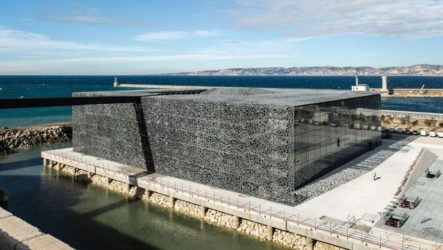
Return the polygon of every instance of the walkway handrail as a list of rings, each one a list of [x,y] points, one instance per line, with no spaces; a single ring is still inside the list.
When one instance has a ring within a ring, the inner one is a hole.
[[[228,195],[224,195],[220,193],[204,191],[182,183],[173,182],[158,178],[152,181],[162,188],[173,189],[177,192],[185,193],[194,197],[198,197],[207,201],[237,208],[238,209],[251,211],[263,216],[267,216],[285,221],[285,223],[290,222],[304,226],[311,230],[319,230],[338,237],[346,237],[374,247],[390,249],[440,249],[443,245],[426,240],[408,236],[391,231],[387,234],[383,233],[381,229],[375,228],[368,232],[354,229],[351,225],[338,225],[303,214],[293,211],[283,210],[279,210],[253,203],[249,199],[247,202],[238,197],[234,199]],[[100,164],[96,161],[89,161],[81,156],[76,157],[67,152],[54,153],[50,153],[50,158],[62,162],[75,162],[91,166],[108,171],[118,171],[117,167],[108,165],[106,160],[100,161]],[[49,156],[47,152],[43,152],[43,156]]]
[[[443,120],[443,114],[441,113],[430,113],[410,111],[389,110],[381,110],[381,114],[382,114],[386,116],[399,117],[403,117],[408,116],[412,118],[410,119],[428,119]]]

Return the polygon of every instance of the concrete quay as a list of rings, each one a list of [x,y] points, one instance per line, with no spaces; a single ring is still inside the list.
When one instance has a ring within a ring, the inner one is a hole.
[[[38,250],[55,249],[66,250],[73,249],[67,244],[48,234],[43,233],[37,228],[20,219],[4,209],[0,208],[0,249],[5,250],[13,249],[16,250],[25,250],[33,249]]]
[[[175,178],[152,173],[114,162],[74,152],[70,148],[42,152],[45,166],[61,170],[68,168],[72,169],[72,174],[89,178],[99,177],[105,179],[104,183],[112,184],[119,183],[124,186],[128,193],[141,194],[141,196],[151,200],[156,197],[161,197],[157,203],[172,208],[182,207],[183,211],[195,208],[193,214],[201,218],[210,216],[210,213],[217,213],[225,215],[232,219],[229,225],[224,225],[239,231],[254,235],[251,231],[247,224],[253,224],[256,231],[255,235],[263,239],[278,242],[283,239],[296,236],[304,241],[302,249],[437,249],[438,245],[418,239],[409,237],[405,238],[400,234],[391,233],[388,235],[381,231],[362,230],[357,227],[323,220],[301,209],[216,188]],[[326,208],[329,204],[323,204]]]

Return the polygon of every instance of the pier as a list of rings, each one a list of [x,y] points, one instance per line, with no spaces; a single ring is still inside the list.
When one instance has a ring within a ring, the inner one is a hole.
[[[437,249],[435,243],[395,233],[386,234],[379,230],[369,232],[355,228],[333,223],[310,216],[294,207],[276,203],[269,201],[180,179],[153,173],[111,161],[75,152],[69,148],[42,152],[42,156],[45,166],[62,171],[68,171],[78,178],[88,178],[96,176],[106,180],[103,185],[120,185],[119,190],[125,190],[129,193],[138,194],[145,197],[154,197],[159,196],[163,197],[162,202],[163,206],[177,209],[177,205],[193,207],[195,211],[190,212],[199,217],[207,217],[209,213],[219,214],[230,218],[230,228],[244,231],[266,240],[276,241],[280,234],[288,234],[292,236],[296,236],[312,249],[318,244],[316,249],[322,249],[321,244],[332,247],[338,247],[348,249]],[[247,228],[250,223],[260,230],[254,231]]]
[[[368,90],[372,92],[376,92],[380,93],[382,97],[411,97],[415,98],[420,97],[431,97],[439,98],[437,97],[443,98],[443,89],[414,89],[416,88],[408,89],[398,88],[390,89],[386,91],[382,89],[378,88],[371,88]]]

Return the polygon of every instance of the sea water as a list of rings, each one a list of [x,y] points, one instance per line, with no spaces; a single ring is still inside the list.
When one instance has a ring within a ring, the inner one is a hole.
[[[8,191],[9,201],[7,205],[2,204],[7,210],[43,231],[56,237],[77,249],[105,249],[109,250],[138,249],[178,249],[245,250],[288,249],[271,243],[258,240],[238,233],[234,231],[208,224],[206,222],[177,213],[170,209],[148,204],[143,201],[127,199],[122,195],[97,187],[76,182],[72,176],[65,176],[42,166],[40,155],[41,147],[36,147],[32,149],[0,158],[0,187]],[[56,146],[67,147],[71,145],[65,144]]]
[[[119,83],[158,84],[239,87],[297,88],[332,89],[349,90],[354,83],[354,77],[336,77],[324,76],[320,77],[306,76],[118,76]],[[113,86],[114,76],[0,76],[0,99],[13,98],[64,97],[71,96],[73,92],[96,91],[108,91],[117,90]],[[60,122],[69,122],[71,118],[71,107],[52,107],[50,108],[35,108],[0,110],[0,127],[15,127]],[[443,98],[382,98],[382,108],[387,109],[443,113]],[[423,84],[428,88],[443,88],[443,77],[389,77],[389,88],[421,88]],[[362,76],[359,81],[373,87],[381,87],[381,77],[366,77]]]

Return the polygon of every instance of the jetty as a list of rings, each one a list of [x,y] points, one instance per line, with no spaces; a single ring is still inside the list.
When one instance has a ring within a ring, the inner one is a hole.
[[[382,88],[371,88],[366,84],[359,83],[358,73],[356,70],[355,77],[355,85],[352,86],[352,91],[363,92],[370,92],[379,93],[383,97],[443,97],[443,89],[426,89],[424,84],[421,88],[394,88],[390,89],[388,86],[388,77],[385,75],[382,76]]]
[[[185,90],[183,89],[190,90],[197,90],[206,89],[209,87],[202,86],[198,86],[178,85],[172,85],[152,84],[146,84],[126,83],[119,83],[117,77],[115,77],[114,80],[113,86],[117,88],[119,87],[122,88],[133,88],[154,89],[160,89],[181,90]]]

